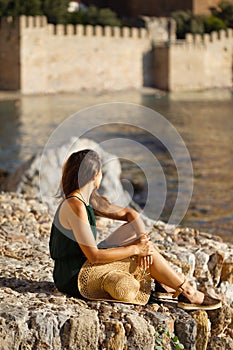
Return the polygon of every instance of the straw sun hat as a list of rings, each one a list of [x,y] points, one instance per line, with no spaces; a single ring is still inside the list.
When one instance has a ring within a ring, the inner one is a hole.
[[[92,264],[87,261],[83,264],[78,276],[78,287],[81,295],[87,299],[119,302],[136,304],[140,305],[144,305],[149,301],[151,286],[151,279],[149,271],[144,271],[138,267],[137,257],[135,256],[118,261],[104,264]]]

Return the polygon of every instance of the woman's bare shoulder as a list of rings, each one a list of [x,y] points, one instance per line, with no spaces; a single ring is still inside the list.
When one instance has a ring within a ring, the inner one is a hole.
[[[83,202],[75,197],[71,197],[66,199],[65,200],[62,204],[60,210],[62,211],[60,212],[70,213],[81,214],[86,213],[85,206]]]

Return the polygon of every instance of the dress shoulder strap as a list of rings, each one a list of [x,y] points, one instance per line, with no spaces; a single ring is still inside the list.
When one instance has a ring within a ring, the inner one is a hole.
[[[85,200],[83,200],[77,196],[73,195],[71,196],[66,197],[66,199],[71,198],[76,198],[82,202],[86,207],[88,205],[83,201]]]

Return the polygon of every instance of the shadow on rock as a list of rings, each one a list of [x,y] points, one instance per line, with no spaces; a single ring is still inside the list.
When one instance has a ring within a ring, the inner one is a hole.
[[[1,277],[0,280],[0,287],[6,287],[20,293],[39,293],[54,294],[58,292],[53,282],[45,281],[38,281],[12,277],[13,278]]]

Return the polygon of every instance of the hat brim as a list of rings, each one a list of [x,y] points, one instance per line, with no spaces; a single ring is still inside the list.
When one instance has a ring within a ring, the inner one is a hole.
[[[91,264],[88,260],[84,263],[79,273],[78,278],[78,288],[81,295],[85,298],[91,300],[97,300],[104,301],[125,303],[132,304],[145,305],[148,301],[150,296],[151,288],[151,278],[149,270],[144,271],[138,267],[138,260],[136,256],[109,263],[103,264]],[[102,285],[103,278],[109,271],[119,271],[126,272],[132,274],[140,283],[140,288],[134,299],[128,302],[112,298],[110,294],[103,290]]]

